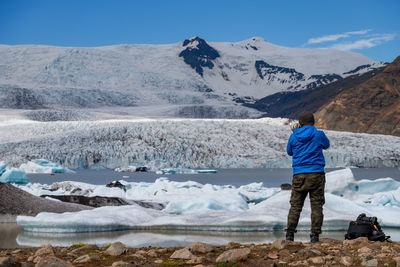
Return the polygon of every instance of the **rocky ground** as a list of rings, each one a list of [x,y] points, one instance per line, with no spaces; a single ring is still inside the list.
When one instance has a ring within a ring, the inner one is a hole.
[[[284,240],[277,240],[271,244],[251,245],[244,245],[236,243],[230,243],[225,246],[214,246],[204,243],[194,243],[183,248],[161,248],[157,247],[137,248],[126,248],[124,244],[119,242],[102,247],[89,244],[76,244],[69,247],[53,247],[47,244],[37,248],[8,249],[0,251],[0,266],[33,266],[37,267],[54,266],[64,267],[75,266],[194,266],[198,267],[205,266],[214,266],[218,267],[227,266],[350,266],[400,266],[400,243],[394,242],[372,242],[363,237],[358,239],[341,241],[332,239],[321,239],[321,242],[316,244],[296,242],[288,242]]]

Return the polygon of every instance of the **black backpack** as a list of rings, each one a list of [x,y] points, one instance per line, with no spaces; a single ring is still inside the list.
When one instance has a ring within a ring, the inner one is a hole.
[[[380,241],[382,242],[388,240],[391,236],[386,236],[382,230],[377,220],[377,217],[368,217],[363,213],[357,217],[356,221],[351,221],[348,230],[346,235],[345,233],[345,239],[355,239],[361,237],[367,237],[371,241]]]

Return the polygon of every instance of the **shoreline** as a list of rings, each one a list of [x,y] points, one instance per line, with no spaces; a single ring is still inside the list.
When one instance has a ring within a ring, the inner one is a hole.
[[[0,249],[0,265],[5,262],[5,266],[48,266],[52,264],[59,264],[55,266],[195,266],[199,267],[206,266],[308,266],[400,266],[400,242],[373,242],[363,238],[342,241],[328,238],[321,238],[321,242],[314,244],[307,242],[289,242],[278,239],[273,242],[255,245],[251,244],[230,243],[225,246],[215,246],[205,243],[196,242],[184,247],[157,247],[127,248],[121,241],[101,247],[91,244],[78,243],[68,247],[55,247],[45,244],[37,248]]]

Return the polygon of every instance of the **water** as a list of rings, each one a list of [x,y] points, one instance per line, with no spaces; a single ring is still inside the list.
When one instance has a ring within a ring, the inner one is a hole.
[[[270,242],[284,237],[284,231],[270,232],[249,232],[243,233],[233,232],[177,231],[168,230],[160,231],[128,231],[62,234],[48,233],[37,233],[25,232],[15,223],[0,224],[0,248],[11,248],[27,246],[39,246],[44,243],[48,243],[59,246],[68,246],[79,242],[105,245],[111,242],[121,241],[130,247],[159,246],[183,246],[197,241],[210,243],[216,245],[223,245],[229,242],[252,243],[256,244]],[[84,182],[94,184],[106,184],[112,181],[121,179],[131,182],[153,182],[162,175],[174,181],[183,181],[192,180],[203,184],[207,183],[221,185],[228,184],[238,186],[255,182],[263,182],[266,187],[278,187],[283,183],[291,183],[292,169],[221,169],[215,174],[181,174],[159,175],[152,172],[144,173],[119,173],[109,170],[79,170],[73,174],[57,174],[53,176],[46,174],[28,174],[30,181],[45,184],[50,184],[54,182],[68,180]],[[367,169],[351,169],[356,179],[373,179],[389,177],[400,181],[400,170],[391,168]],[[321,237],[328,237],[343,240],[345,231],[330,231],[323,233]],[[400,242],[400,229],[384,229],[385,233],[392,236],[392,240]],[[309,233],[299,231],[296,235],[296,240],[303,241],[309,241]],[[326,169],[330,171],[334,169]],[[129,176],[129,178],[122,177]]]
[[[55,182],[66,181],[76,181],[99,185],[106,184],[116,180],[124,180],[128,182],[147,182],[151,183],[161,176],[166,177],[172,181],[184,182],[190,180],[204,184],[227,185],[241,186],[255,182],[263,182],[265,187],[279,187],[284,183],[291,183],[292,172],[292,168],[278,168],[274,169],[218,169],[218,172],[214,174],[167,174],[161,175],[154,172],[136,172],[132,173],[126,172],[120,173],[109,170],[76,170],[76,173],[71,174],[65,173],[52,175],[48,174],[27,174],[31,183],[51,184]],[[390,177],[396,180],[400,181],[400,170],[396,168],[353,168],[352,171],[356,179],[375,179],[379,178]],[[326,169],[326,172],[332,171],[338,169]]]

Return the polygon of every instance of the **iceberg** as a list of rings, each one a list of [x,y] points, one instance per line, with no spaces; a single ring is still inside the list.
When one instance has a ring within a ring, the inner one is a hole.
[[[0,161],[0,177],[6,170],[8,165],[3,161]]]
[[[217,173],[217,170],[209,169],[203,169],[197,170],[193,169],[177,168],[166,168],[156,172],[159,174],[198,174],[213,173]]]
[[[44,159],[37,159],[32,161],[19,165],[21,166],[18,168],[26,173],[73,173],[75,172],[58,164]]]
[[[116,188],[111,188],[101,185],[94,185],[69,181],[58,183],[57,190],[51,191],[51,186],[37,184],[19,185],[20,188],[35,194],[69,194],[78,187],[88,196],[112,196],[135,200],[142,200],[165,203],[166,207],[162,210],[149,209],[136,205],[112,207],[103,207],[84,211],[60,214],[48,213],[41,213],[34,217],[30,216],[18,216],[17,222],[25,231],[42,232],[81,232],[104,231],[132,229],[137,230],[190,230],[213,231],[268,231],[283,230],[286,225],[287,216],[289,208],[290,191],[266,187],[261,183],[254,183],[237,187],[230,185],[221,185],[203,184],[192,181],[180,182],[170,181],[164,177],[160,177],[153,183],[119,181],[126,187],[126,191]],[[390,178],[382,178],[374,180],[355,180],[350,168],[326,173],[326,203],[324,207],[324,223],[323,230],[345,230],[350,220],[354,220],[360,213],[365,213],[369,216],[377,216],[382,226],[400,228],[400,183]],[[299,230],[309,229],[311,208],[307,199],[299,222]]]
[[[16,168],[13,168],[7,167],[0,177],[0,182],[7,183],[23,184],[27,184],[29,181],[25,173]]]

